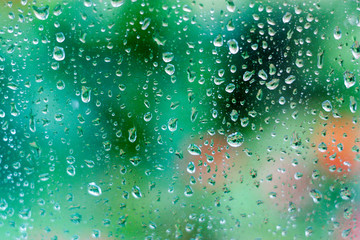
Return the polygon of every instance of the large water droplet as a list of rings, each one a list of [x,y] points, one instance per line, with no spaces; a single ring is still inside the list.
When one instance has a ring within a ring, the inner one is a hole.
[[[167,63],[172,61],[174,57],[174,54],[171,52],[164,52],[162,55],[163,61]]]
[[[334,32],[334,37],[337,41],[338,40],[341,38],[342,34],[340,28],[337,26],[336,25]]]
[[[323,107],[324,111],[329,112],[332,110],[332,105],[330,101],[329,100],[325,100],[322,104],[322,109]]]
[[[111,5],[114,7],[119,7],[123,5],[124,4],[124,0],[111,0]]]
[[[288,84],[292,84],[296,79],[297,78],[293,75],[288,76],[285,80],[285,83]]]
[[[321,142],[318,146],[318,150],[321,152],[325,152],[327,149],[327,145],[323,142]]]
[[[214,40],[213,43],[215,47],[219,47],[223,46],[223,38],[220,33]]]
[[[196,170],[194,162],[189,162],[188,166],[187,167],[187,172],[191,174],[196,172],[194,171]]]
[[[168,123],[168,129],[172,132],[176,131],[177,129],[177,125],[178,119],[176,118],[171,118]]]
[[[165,72],[169,75],[171,76],[172,75],[175,73],[175,66],[172,64],[167,64],[167,66],[165,68]]]
[[[142,30],[146,30],[149,26],[151,22],[151,19],[149,18],[147,18],[143,20],[141,28]]]
[[[46,6],[40,7],[34,6],[32,7],[35,15],[36,17],[37,18],[41,20],[46,20],[48,18],[49,14],[49,7],[47,4]]]
[[[283,16],[283,18],[282,19],[284,23],[286,23],[290,22],[291,18],[292,18],[292,14],[288,12]]]
[[[345,71],[344,76],[344,83],[347,89],[348,88],[349,88],[355,85],[356,81],[355,74],[349,71]]]
[[[270,90],[274,90],[275,89],[279,86],[280,80],[281,79],[276,78],[274,79],[273,79],[270,81],[266,83],[266,87]]]
[[[235,12],[236,7],[233,0],[226,0],[226,7],[229,12]]]
[[[57,61],[61,61],[65,59],[65,52],[63,48],[61,47],[55,46],[53,52],[53,58]]]
[[[128,140],[132,143],[136,141],[137,136],[137,132],[135,127],[131,128],[128,130],[129,134]]]
[[[355,59],[359,59],[360,57],[360,45],[358,41],[354,41],[356,42],[352,45],[351,50],[353,55]]]
[[[238,53],[239,49],[238,43],[235,39],[231,39],[227,42],[229,49],[230,53],[233,54],[234,54]]]
[[[88,193],[91,195],[96,196],[100,196],[102,193],[102,191],[100,187],[93,182],[92,182],[88,184]]]
[[[142,196],[142,194],[140,188],[138,186],[134,186],[132,189],[132,194],[134,197],[135,198],[141,198]]]
[[[81,100],[85,103],[89,103],[91,99],[91,91],[90,87],[82,86],[81,93]]]
[[[242,145],[244,141],[244,139],[243,134],[239,132],[237,132],[230,134],[227,138],[227,143],[232,147],[238,147]]]
[[[198,146],[194,144],[190,144],[187,149],[190,154],[193,155],[199,155],[201,154],[201,150]]]
[[[315,189],[312,189],[309,193],[311,197],[315,203],[319,203],[320,202],[322,198],[322,194],[319,190]]]
[[[73,165],[69,165],[66,170],[66,171],[69,176],[75,176],[76,172],[76,170],[74,166]]]
[[[353,96],[350,96],[350,111],[353,113],[355,113],[357,109],[357,102]]]
[[[3,198],[1,198],[0,201],[0,211],[5,211],[7,209],[8,205],[7,201]]]

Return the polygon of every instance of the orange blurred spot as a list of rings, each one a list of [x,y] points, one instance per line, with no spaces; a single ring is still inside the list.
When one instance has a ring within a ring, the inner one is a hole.
[[[344,117],[339,119],[329,119],[326,126],[321,126],[316,142],[318,148],[317,155],[319,159],[319,163],[323,168],[327,169],[331,172],[342,174],[345,173],[349,173],[349,174],[358,172],[360,167],[360,153],[359,155],[360,145],[359,141],[360,133],[360,126],[351,122],[353,121],[348,117]]]

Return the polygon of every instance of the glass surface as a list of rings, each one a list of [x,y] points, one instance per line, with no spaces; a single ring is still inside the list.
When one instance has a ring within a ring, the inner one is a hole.
[[[291,0],[287,1],[209,0],[68,0],[64,1],[14,0],[0,3],[0,239],[307,239],[360,239],[359,221],[360,126],[357,105],[359,100],[360,16],[360,2],[353,0]]]

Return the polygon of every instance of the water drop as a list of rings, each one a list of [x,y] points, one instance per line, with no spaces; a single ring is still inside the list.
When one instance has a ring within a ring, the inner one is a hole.
[[[137,132],[135,127],[131,128],[128,130],[129,135],[128,140],[132,143],[134,143],[136,140],[137,136]]]
[[[191,174],[195,173],[196,170],[194,162],[189,162],[188,166],[187,167],[187,172]]]
[[[176,131],[177,129],[177,125],[178,119],[176,118],[170,118],[170,120],[168,122],[168,129],[172,132]]]
[[[66,171],[69,176],[75,176],[76,172],[76,170],[74,166],[73,165],[69,165],[66,170]]]
[[[144,114],[144,121],[149,122],[152,118],[152,113],[150,112],[148,112]]]
[[[327,145],[323,142],[321,142],[318,146],[318,150],[321,152],[325,152],[327,149]]]
[[[172,64],[167,64],[167,66],[165,67],[165,71],[169,76],[170,74],[170,76],[174,74],[175,70],[175,66]]]
[[[296,79],[297,78],[293,75],[288,76],[285,80],[285,83],[288,84],[292,84]]]
[[[249,81],[255,72],[256,71],[246,71],[243,75],[243,80],[245,81]]]
[[[65,59],[65,52],[63,48],[61,47],[55,46],[53,52],[53,58],[57,61],[61,61]]]
[[[324,111],[329,112],[332,110],[332,105],[330,101],[329,100],[325,100],[322,104],[322,109],[323,107]]]
[[[124,0],[111,0],[111,4],[112,6],[117,8],[118,7],[122,6],[124,4]]]
[[[233,0],[226,0],[226,7],[229,12],[235,12],[236,7]]]
[[[229,49],[230,53],[233,54],[234,54],[238,53],[239,49],[238,43],[235,39],[231,39],[227,42]]]
[[[343,187],[342,189],[341,187],[340,194],[341,198],[344,200],[350,200],[352,197],[351,190],[347,187]]]
[[[90,87],[82,86],[81,93],[81,100],[85,103],[89,103],[91,99],[91,89]]]
[[[263,80],[267,80],[268,79],[268,75],[267,74],[264,70],[260,70],[258,73],[258,76]]]
[[[350,111],[353,113],[355,113],[357,109],[357,102],[353,96],[350,96]]]
[[[190,154],[193,155],[199,155],[201,154],[201,150],[198,146],[194,144],[190,144],[187,149]]]
[[[223,46],[223,38],[221,34],[220,34],[214,39],[213,43],[215,47],[219,47]]]
[[[355,59],[359,59],[360,57],[360,45],[358,41],[354,41],[356,42],[352,45],[351,50],[353,55]]]
[[[188,185],[186,185],[185,188],[184,195],[188,197],[192,196],[194,192],[193,192],[192,188]]]
[[[226,92],[228,93],[232,93],[235,89],[236,85],[235,87],[235,84],[231,83],[227,85],[225,89]]]
[[[144,18],[141,28],[142,30],[146,30],[149,26],[151,22],[151,19],[150,18],[146,18],[145,20]]]
[[[243,134],[239,132],[237,132],[230,134],[227,138],[227,143],[232,147],[238,147],[242,145],[244,141],[244,139]]]
[[[273,90],[277,88],[280,82],[281,81],[277,78],[276,78],[274,79],[273,79],[270,81],[266,83],[266,87],[270,90]]]
[[[56,86],[58,90],[63,90],[65,87],[65,82],[63,80],[59,80],[56,84]]]
[[[142,194],[140,188],[138,186],[134,186],[132,189],[132,194],[134,198],[141,198],[142,196]]]
[[[322,198],[322,194],[319,190],[315,189],[312,189],[309,193],[314,202],[314,203],[318,203],[320,202]]]
[[[344,76],[344,83],[347,89],[348,88],[349,88],[355,85],[356,81],[355,74],[349,71],[345,71]]]
[[[288,12],[283,16],[283,18],[282,19],[284,23],[286,23],[290,22],[291,18],[292,18],[292,14]]]
[[[341,38],[342,34],[340,28],[337,26],[336,25],[334,32],[334,37],[337,41],[338,40]]]
[[[36,17],[37,18],[41,20],[46,20],[48,18],[49,14],[49,7],[47,4],[46,6],[40,7],[34,6],[32,7],[35,15]]]
[[[92,182],[88,184],[88,193],[91,195],[96,196],[100,196],[102,193],[102,191],[100,187],[93,182]]]
[[[56,35],[56,41],[59,43],[61,43],[65,41],[65,37],[63,33],[62,32],[56,33],[55,37]]]
[[[0,211],[5,211],[7,209],[8,205],[7,201],[3,198],[1,198],[0,201]]]
[[[171,52],[166,52],[162,54],[162,57],[163,61],[167,63],[172,61],[174,58],[174,54]]]

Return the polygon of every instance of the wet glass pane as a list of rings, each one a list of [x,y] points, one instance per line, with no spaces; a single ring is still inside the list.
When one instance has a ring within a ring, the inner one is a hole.
[[[360,2],[353,0],[282,1],[214,0],[87,0],[76,1],[13,0],[0,3],[0,239],[307,239],[360,239],[359,220],[360,126],[357,105],[359,100],[360,16]]]

